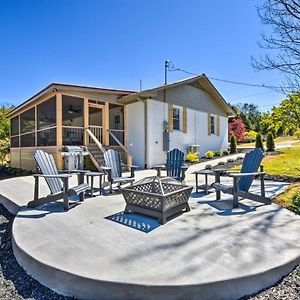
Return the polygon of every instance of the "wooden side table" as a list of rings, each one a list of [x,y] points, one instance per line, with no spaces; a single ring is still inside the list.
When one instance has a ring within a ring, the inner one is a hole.
[[[104,173],[102,172],[88,172],[85,174],[87,179],[87,183],[90,185],[91,189],[91,197],[93,197],[94,191],[94,177],[99,177],[99,195],[103,194],[102,193],[102,178],[104,175]],[[89,179],[91,179],[91,183],[89,183]]]

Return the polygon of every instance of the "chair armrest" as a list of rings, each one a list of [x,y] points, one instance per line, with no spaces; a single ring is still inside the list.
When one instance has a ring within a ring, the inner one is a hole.
[[[229,176],[234,177],[239,177],[254,176],[261,175],[265,175],[265,172],[253,172],[251,173],[229,173]]]
[[[33,174],[34,177],[38,177],[49,178],[69,178],[73,176],[69,174],[61,174],[51,175],[37,174]]]
[[[106,171],[110,171],[111,169],[112,168],[108,167],[101,166],[101,169]]]
[[[133,165],[122,165],[130,168],[135,168],[135,169],[139,168],[139,166]]]
[[[182,168],[181,169],[186,171],[189,167],[190,166],[184,165],[180,167]]]

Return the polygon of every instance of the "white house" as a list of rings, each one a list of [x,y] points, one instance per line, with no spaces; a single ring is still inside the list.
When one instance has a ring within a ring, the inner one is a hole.
[[[222,151],[228,148],[228,117],[235,114],[230,107],[205,75],[203,75],[164,85],[137,93],[130,94],[121,98],[119,102],[128,105],[127,123],[128,129],[128,148],[134,159],[134,163],[140,166],[151,167],[154,165],[163,163],[166,159],[166,152],[168,149],[177,148],[186,153],[187,149],[189,145],[200,145],[200,155],[203,156],[209,150],[218,151]]]
[[[35,169],[33,154],[38,148],[53,154],[58,166],[62,169],[63,163],[61,152],[64,145],[78,145],[87,147],[91,154],[92,161],[99,167],[101,163],[98,158],[100,149],[96,146],[101,144],[105,148],[114,148],[122,153],[124,160],[129,159],[131,154],[133,163],[141,167],[149,168],[154,165],[164,163],[166,158],[166,151],[176,147],[186,152],[189,145],[200,145],[200,154],[204,155],[207,150],[220,151],[225,150],[228,145],[228,117],[234,114],[230,107],[205,75],[198,76],[139,92],[55,83],[51,84],[15,108],[8,116],[11,121],[11,166],[26,169]]]

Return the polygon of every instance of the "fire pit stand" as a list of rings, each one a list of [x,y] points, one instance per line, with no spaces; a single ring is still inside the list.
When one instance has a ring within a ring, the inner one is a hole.
[[[122,189],[122,193],[126,202],[125,213],[134,212],[158,218],[160,224],[166,224],[167,218],[183,210],[190,211],[188,200],[192,190],[192,187],[183,184],[169,177],[162,178],[156,177],[147,177],[126,188]]]

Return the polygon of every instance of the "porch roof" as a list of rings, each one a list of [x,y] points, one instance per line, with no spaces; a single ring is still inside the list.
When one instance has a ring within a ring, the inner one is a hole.
[[[198,82],[200,86],[214,98],[229,116],[234,116],[235,114],[228,103],[226,101],[214,86],[205,74],[203,74],[185,79],[171,83],[162,85],[149,89],[139,92],[129,94],[122,97],[118,100],[120,103],[127,104],[133,103],[141,100],[145,100],[151,98],[155,98],[155,97],[159,91],[165,90],[176,87],[181,85],[195,83],[193,82]]]
[[[41,97],[48,94],[54,94],[54,93],[59,91],[61,92],[65,91],[69,91],[80,92],[88,94],[95,94],[99,93],[103,94],[104,93],[117,95],[121,97],[132,93],[136,93],[135,91],[131,91],[118,89],[103,88],[90,86],[76,85],[72,84],[58,83],[51,83],[43,89],[22,103],[16,107],[10,112],[6,116],[10,118],[17,114],[19,111],[26,107],[31,105],[35,101]]]

